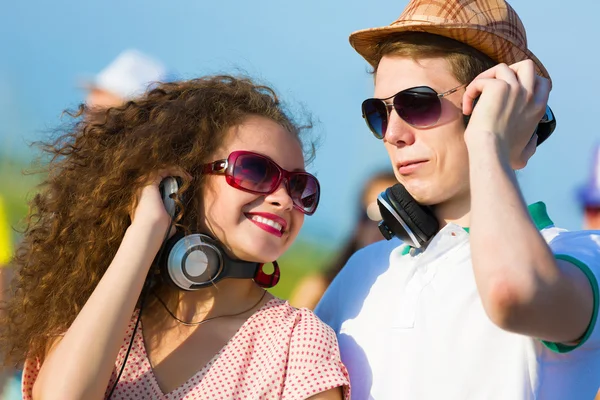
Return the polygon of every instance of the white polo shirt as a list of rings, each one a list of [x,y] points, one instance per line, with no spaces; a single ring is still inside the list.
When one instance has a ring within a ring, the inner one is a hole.
[[[484,311],[476,286],[472,266],[468,231],[451,223],[438,233],[423,252],[400,243],[397,239],[375,243],[355,254],[332,283],[316,309],[317,315],[337,332],[343,361],[349,370],[354,400],[375,399],[490,400],[550,399],[563,400],[593,399],[600,385],[600,330],[598,326],[598,282],[596,278],[600,272],[600,231],[571,232],[554,227],[542,202],[529,207],[531,216],[557,258],[566,259],[581,268],[592,284],[594,296],[594,314],[586,335],[577,347],[546,343],[530,337],[504,331],[491,322]]]

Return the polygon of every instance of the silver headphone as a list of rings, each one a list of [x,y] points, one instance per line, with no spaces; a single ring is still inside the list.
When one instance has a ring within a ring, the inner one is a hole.
[[[170,282],[180,289],[190,291],[209,286],[225,278],[254,279],[261,287],[272,287],[279,281],[279,268],[275,262],[275,272],[269,275],[265,274],[262,269],[263,264],[234,259],[228,256],[218,241],[206,234],[194,233],[187,235],[179,230],[166,242],[163,251],[159,254],[158,261],[161,277]],[[159,186],[165,208],[173,220],[176,214],[176,204],[174,198],[178,191],[180,183],[176,177],[166,177]]]

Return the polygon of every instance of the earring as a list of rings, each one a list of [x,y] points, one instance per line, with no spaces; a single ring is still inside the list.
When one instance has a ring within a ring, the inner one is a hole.
[[[266,274],[263,270],[264,264],[260,264],[254,277],[254,281],[261,287],[266,288],[271,288],[277,285],[279,281],[280,277],[280,269],[278,265],[277,261],[273,261],[274,270],[272,274]]]

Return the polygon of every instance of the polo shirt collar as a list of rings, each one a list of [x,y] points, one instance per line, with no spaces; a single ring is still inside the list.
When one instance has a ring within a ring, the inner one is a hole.
[[[468,238],[469,231],[469,227],[462,227],[453,223],[449,223],[438,232],[430,242],[426,248],[420,251],[413,250],[412,254],[432,251],[439,254],[444,252],[452,248],[462,241],[463,238]],[[541,230],[555,225],[548,215],[545,203],[539,201],[528,206],[529,213],[537,229]],[[405,244],[400,249],[401,255],[405,255],[411,253],[411,247]]]

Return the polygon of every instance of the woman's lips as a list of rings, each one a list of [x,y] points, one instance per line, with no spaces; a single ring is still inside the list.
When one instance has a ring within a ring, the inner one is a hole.
[[[276,215],[267,213],[247,213],[246,216],[250,221],[263,230],[278,237],[281,237],[285,231],[287,223],[284,219]]]

